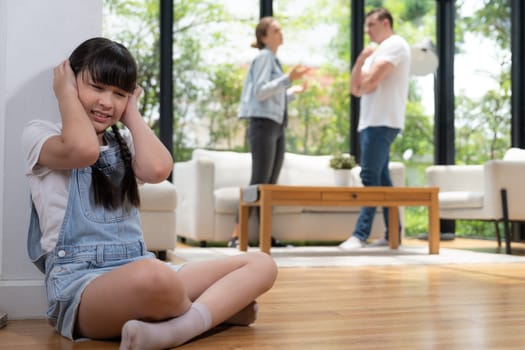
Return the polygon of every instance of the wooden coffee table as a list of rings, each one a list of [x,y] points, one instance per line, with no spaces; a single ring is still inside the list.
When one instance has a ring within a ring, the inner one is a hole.
[[[258,195],[254,201],[243,201],[243,189],[241,189],[239,221],[240,225],[239,249],[246,252],[248,241],[248,216],[250,207],[260,207],[260,226],[259,239],[261,251],[270,254],[271,243],[272,207],[277,206],[366,206],[375,207],[379,206],[389,208],[388,228],[389,228],[389,249],[397,249],[399,245],[399,223],[398,206],[428,206],[429,244],[429,254],[439,254],[439,243],[440,239],[439,224],[438,187],[325,187],[270,185],[257,185]]]

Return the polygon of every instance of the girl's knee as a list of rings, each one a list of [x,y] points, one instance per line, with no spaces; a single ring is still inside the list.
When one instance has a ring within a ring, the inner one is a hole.
[[[130,283],[134,286],[135,292],[142,296],[146,304],[153,302],[157,304],[160,302],[169,310],[185,309],[188,300],[186,290],[182,282],[178,277],[176,273],[163,262],[155,259],[149,259],[143,261],[136,266],[130,279]]]
[[[269,255],[265,253],[261,252],[252,252],[247,254],[250,264],[253,264],[254,267],[261,276],[261,277],[268,281],[272,285],[276,278],[278,272],[278,268],[274,259]]]

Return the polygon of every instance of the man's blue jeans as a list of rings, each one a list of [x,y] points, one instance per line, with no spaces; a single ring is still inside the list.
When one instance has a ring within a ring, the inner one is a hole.
[[[364,186],[392,186],[388,165],[389,159],[390,147],[395,138],[400,131],[400,129],[385,127],[369,127],[363,130],[359,133],[361,154],[360,161],[361,171],[360,176]],[[363,241],[367,240],[370,235],[372,224],[376,211],[376,207],[362,207],[359,218],[353,235]],[[385,238],[388,239],[388,209],[383,207],[383,215],[386,229]]]

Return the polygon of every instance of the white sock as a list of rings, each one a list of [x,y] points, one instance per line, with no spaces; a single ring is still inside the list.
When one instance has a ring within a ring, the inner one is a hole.
[[[201,334],[210,329],[212,321],[211,313],[204,304],[198,303],[193,303],[189,310],[181,316],[174,318],[170,320],[156,323],[133,320],[128,321],[123,325],[122,332],[120,350],[128,349],[139,350],[172,348],[180,345]]]

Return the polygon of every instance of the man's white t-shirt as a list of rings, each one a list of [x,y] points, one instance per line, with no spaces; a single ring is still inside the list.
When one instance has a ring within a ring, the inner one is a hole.
[[[22,144],[25,157],[25,173],[28,179],[31,193],[31,197],[35,206],[36,210],[39,215],[40,227],[42,234],[41,244],[44,252],[48,252],[54,249],[56,245],[65,214],[69,194],[70,170],[57,170],[48,168],[37,164],[42,147],[46,140],[61,133],[61,124],[43,120],[33,120],[28,123],[25,128],[22,137]],[[133,155],[134,151],[131,135],[128,129],[119,130]],[[108,147],[106,146],[101,146],[101,151]]]
[[[411,58],[409,45],[403,38],[397,35],[392,35],[381,43],[374,52],[365,61],[362,68],[362,72],[368,72],[376,61],[389,61],[394,67],[388,76],[382,81],[379,84],[375,90],[367,94],[361,96],[360,114],[358,128],[358,132],[370,126],[382,126],[403,129],[405,121],[405,112],[408,95],[410,63]]]

